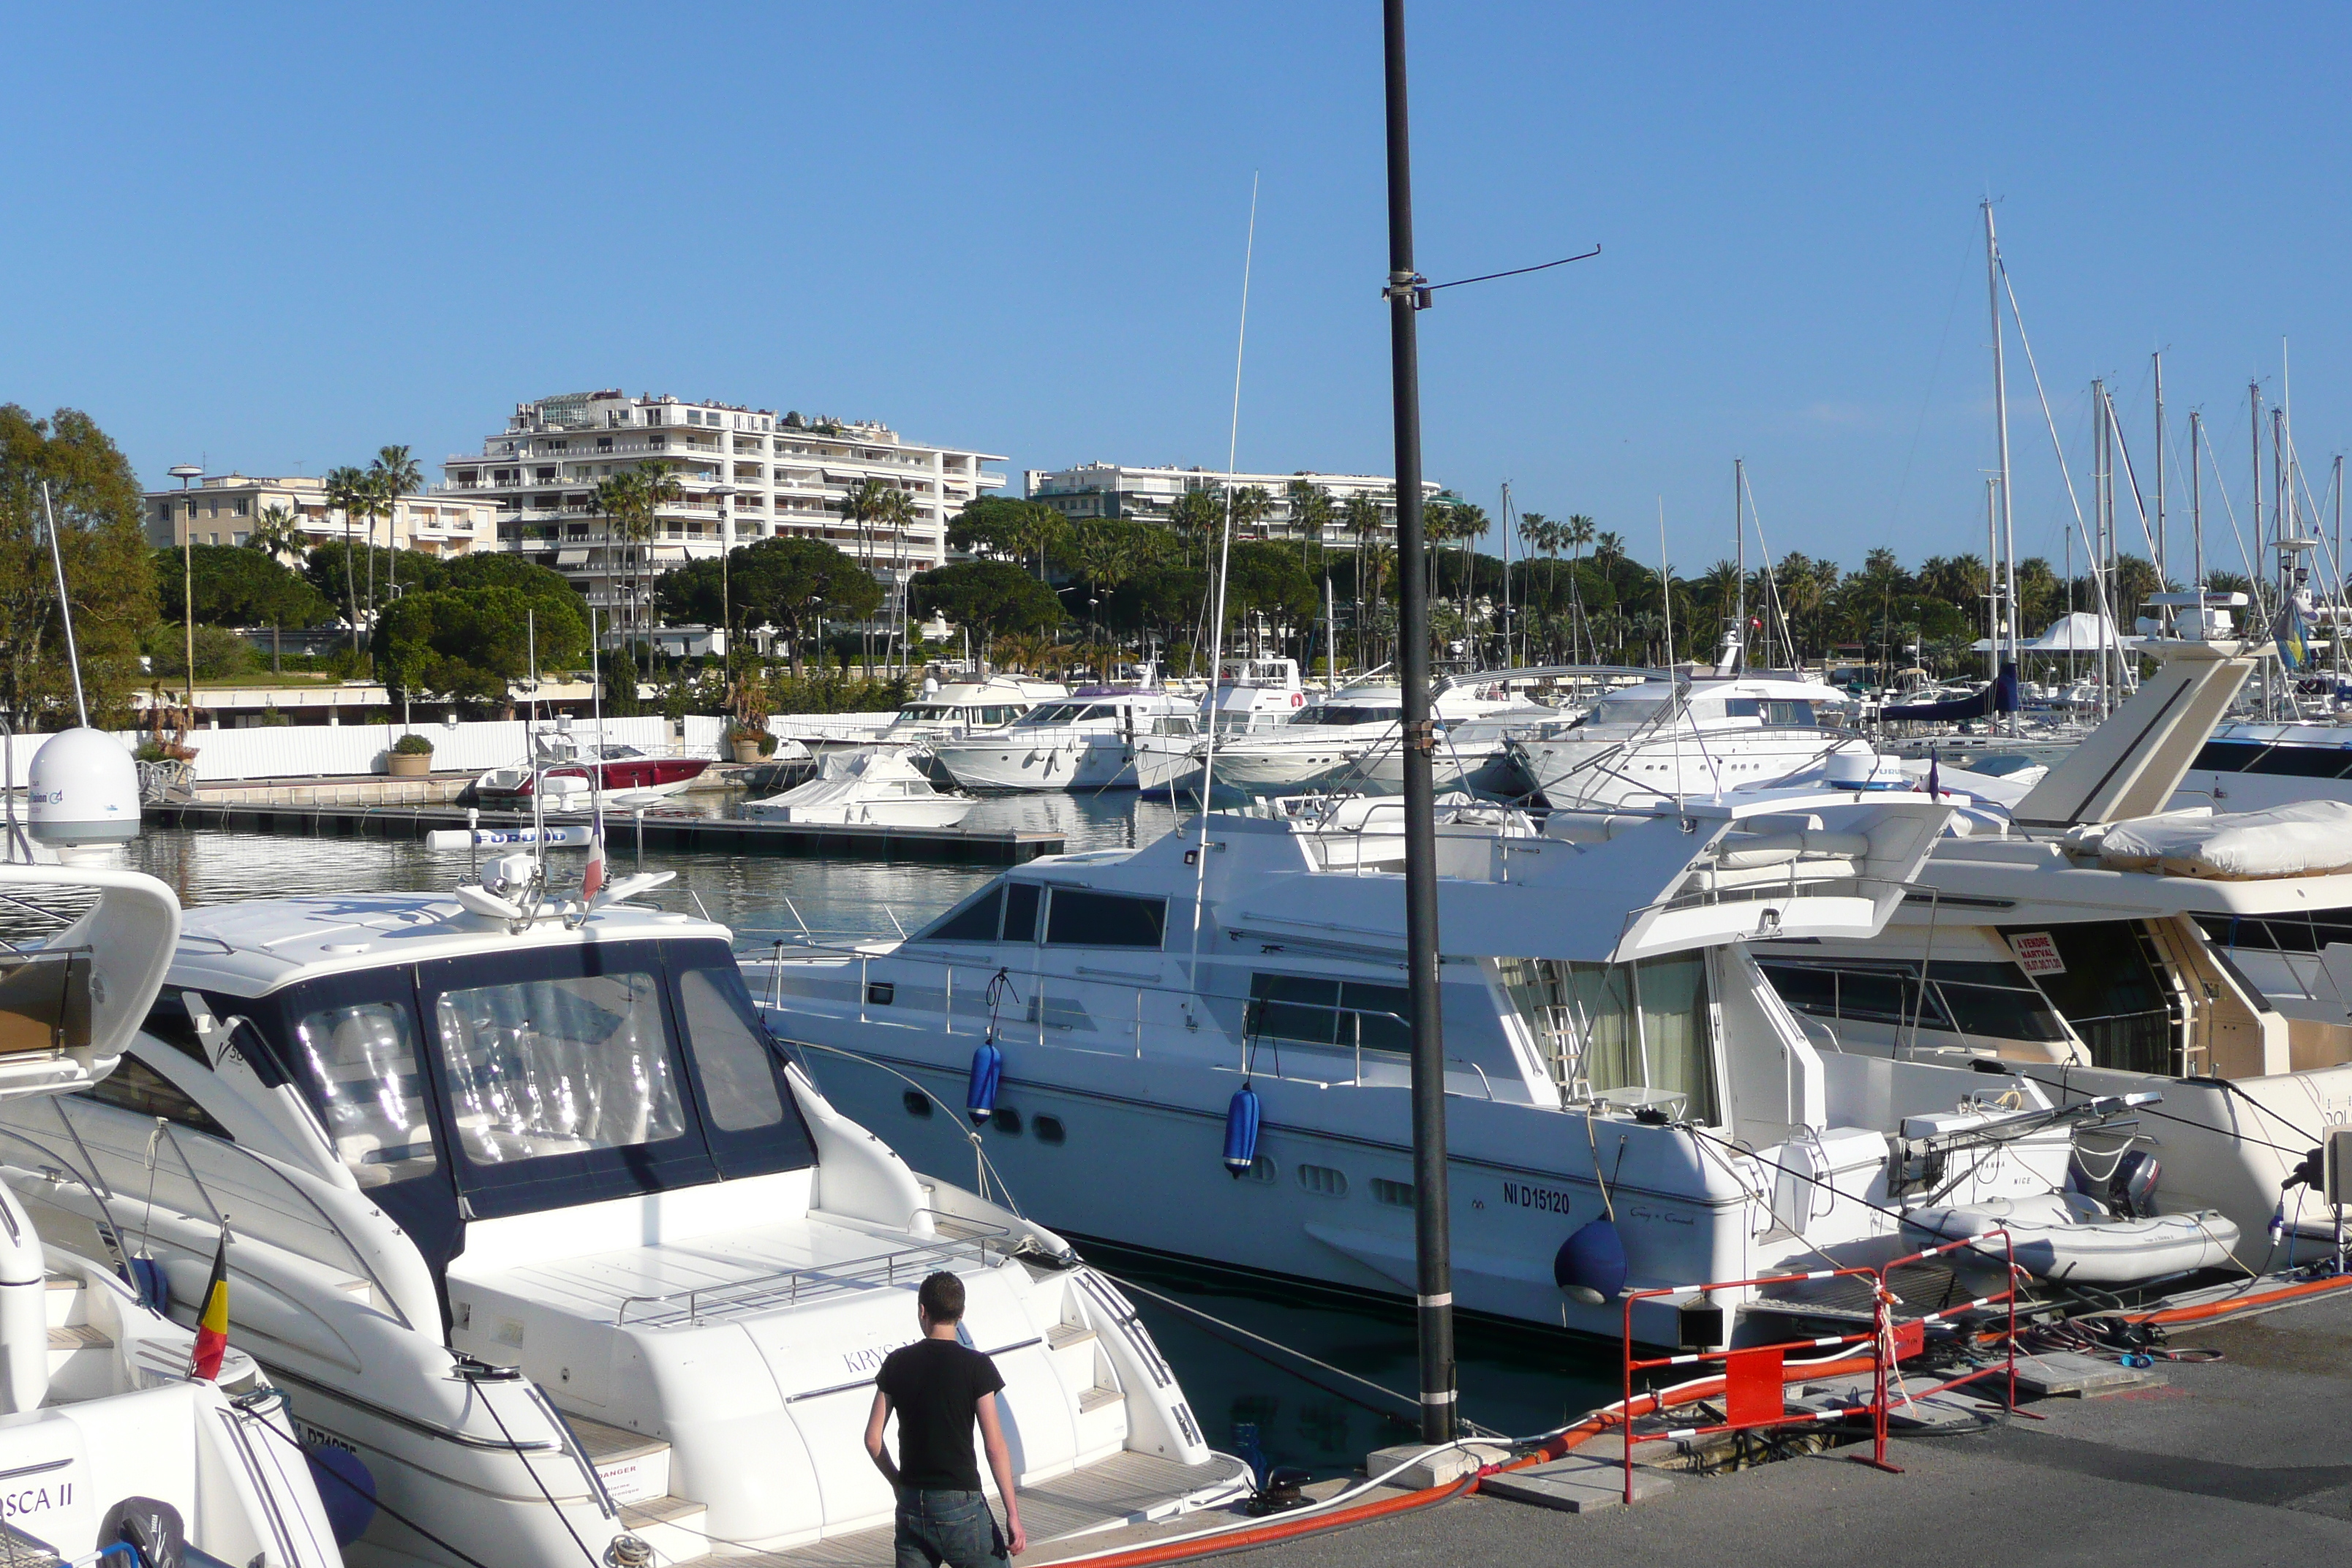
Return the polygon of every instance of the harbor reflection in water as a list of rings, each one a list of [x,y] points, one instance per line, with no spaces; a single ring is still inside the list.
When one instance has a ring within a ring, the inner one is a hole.
[[[1236,1425],[1254,1424],[1267,1460],[1331,1474],[1352,1468],[1371,1449],[1413,1437],[1409,1406],[1138,1293],[1137,1305],[1187,1388],[1212,1443],[1233,1447]],[[683,910],[701,907],[738,931],[745,944],[802,930],[889,937],[926,921],[992,877],[996,868],[975,865],[663,852],[646,854],[644,868],[677,872],[650,900]],[[328,837],[153,828],[126,847],[127,863],[165,880],[188,906],[287,894],[447,889],[465,876],[466,853],[427,851],[420,839]],[[1177,1262],[1090,1247],[1087,1255],[1118,1277],[1405,1396],[1415,1376],[1414,1324],[1402,1306],[1303,1292],[1272,1281],[1206,1277]],[[1612,1350],[1524,1327],[1464,1322],[1458,1347],[1463,1414],[1488,1429],[1517,1435],[1552,1429],[1613,1396],[1616,1360]],[[969,827],[1057,829],[1070,850],[1139,846],[1171,830],[1180,819],[1173,807],[1125,793],[1093,796],[1043,795],[986,799],[966,821]],[[625,818],[614,820],[610,853],[616,874],[637,868]],[[734,796],[688,796],[693,809],[730,816]],[[1050,1225],[1050,1205],[1016,1194]],[[1149,1190],[1148,1173],[1139,1173],[1139,1198]]]

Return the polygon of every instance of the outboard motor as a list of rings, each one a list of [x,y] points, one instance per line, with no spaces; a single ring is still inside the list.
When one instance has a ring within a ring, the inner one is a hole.
[[[2121,1218],[2152,1218],[2157,1215],[2155,1196],[2160,1173],[2160,1163],[2145,1150],[2130,1150],[2120,1158],[2108,1183],[2106,1196],[2111,1210]]]

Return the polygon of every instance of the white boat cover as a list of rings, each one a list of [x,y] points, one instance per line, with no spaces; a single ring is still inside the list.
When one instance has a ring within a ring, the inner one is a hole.
[[[2098,853],[2103,868],[2119,870],[2156,870],[2170,875],[2235,880],[2318,875],[2352,869],[2352,804],[2332,800],[2311,800],[2253,812],[2234,814],[2179,813],[2116,823],[2100,838]]]

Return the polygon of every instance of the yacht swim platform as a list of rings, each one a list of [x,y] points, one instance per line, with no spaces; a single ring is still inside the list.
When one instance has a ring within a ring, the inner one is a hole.
[[[1024,828],[812,824],[722,819],[649,812],[644,816],[608,810],[606,820],[609,843],[615,857],[639,849],[818,856],[854,858],[960,861],[992,865],[1017,865],[1066,851],[1066,839],[1060,832]],[[151,826],[328,837],[406,838],[469,826],[468,812],[453,806],[302,806],[202,802],[148,804],[143,817]],[[529,826],[532,819],[529,813],[481,811],[472,824],[487,830]],[[550,817],[576,824],[579,816]]]

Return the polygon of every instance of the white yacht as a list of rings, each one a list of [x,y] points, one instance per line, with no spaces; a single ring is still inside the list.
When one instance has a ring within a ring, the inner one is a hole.
[[[2166,664],[2072,755],[2000,812],[1985,805],[1969,835],[1941,839],[1889,928],[1872,941],[1759,946],[1759,958],[1786,1001],[1838,1049],[1914,1060],[1995,1061],[2067,1100],[2155,1089],[2162,1095],[2130,1147],[2158,1157],[2166,1205],[2219,1210],[2234,1224],[2239,1261],[2259,1270],[2287,1259],[2289,1233],[2334,1250],[2335,1219],[2295,1172],[2352,1113],[2352,810],[2328,801],[2242,814],[2177,808],[2183,774],[2213,750],[2208,736],[2256,662],[2231,645],[2150,643]],[[2095,1177],[2129,1150],[2117,1143],[2085,1163]]]
[[[1192,717],[1198,710],[1198,698],[1164,688],[1084,688],[1065,700],[1042,704],[1000,730],[929,742],[929,753],[959,785],[976,792],[1090,791],[1137,788],[1136,742],[1163,720]]]
[[[748,820],[808,824],[929,827],[952,826],[979,803],[971,795],[939,789],[900,748],[886,748],[859,752],[835,752],[819,760],[817,776],[793,789],[739,805],[739,815]]]
[[[2042,1089],[2013,1077],[1818,1051],[1748,953],[1757,936],[1867,938],[1892,914],[1949,809],[1916,792],[1819,792],[1635,812],[1553,815],[1541,827],[1492,808],[1441,827],[1439,890],[1454,1292],[1465,1310],[1615,1335],[1620,1284],[1680,1289],[1636,1305],[1636,1333],[1677,1343],[1698,1284],[1902,1250],[1895,1210],[2055,1198],[2071,1153],[2070,1128]],[[1395,801],[1356,798],[1317,818],[1217,814],[1142,848],[1059,856],[1012,869],[906,940],[791,952],[746,968],[780,1035],[856,1054],[819,1062],[827,1094],[887,1131],[920,1169],[950,1172],[971,1158],[965,1129],[929,1109],[941,1097],[985,1116],[988,1155],[1043,1215],[1068,1230],[1230,1268],[1360,1292],[1408,1294],[1414,1281],[1401,820]],[[1622,1239],[1617,1279],[1595,1279],[1579,1238],[1604,1220]],[[1263,1117],[1255,1150],[1227,1147],[1231,1105],[1245,1087]]]
[[[8,1136],[65,1142],[97,1163],[97,1192],[57,1191],[49,1202],[85,1217],[131,1208],[174,1284],[210,1262],[215,1212],[235,1215],[230,1297],[234,1332],[289,1390],[304,1433],[363,1458],[386,1507],[350,1554],[357,1564],[478,1562],[512,1567],[759,1561],[887,1557],[892,1497],[858,1444],[876,1367],[914,1334],[913,1287],[940,1268],[965,1278],[971,1335],[1005,1376],[1004,1417],[1032,1529],[1044,1535],[1181,1510],[1245,1487],[1241,1465],[1212,1456],[1180,1389],[1124,1300],[1052,1233],[943,1180],[919,1180],[887,1145],[839,1112],[762,1030],[719,925],[620,902],[664,876],[625,879],[587,903],[546,896],[543,868],[515,856],[454,896],[359,894],[247,901],[190,913],[160,1000],[98,1097],[4,1108]],[[143,1165],[163,1117],[168,1157]]]
[[[1544,799],[1555,806],[1635,806],[1685,798],[1706,798],[1748,785],[1766,784],[1818,765],[1834,752],[1869,752],[1868,740],[1839,724],[1847,699],[1838,689],[1809,677],[1759,672],[1722,677],[1664,677],[1606,695],[1584,716],[1569,721],[1518,728],[1506,742],[1507,748]]]
[[[1163,715],[1154,720],[1150,732],[1138,737],[1135,747],[1138,787],[1148,795],[1197,789],[1201,751],[1207,731],[1213,727],[1219,745],[1288,723],[1307,703],[1297,661],[1286,658],[1253,656],[1226,661],[1214,689],[1203,696],[1198,716]]]
[[[242,1349],[228,1348],[212,1379],[194,1375],[195,1335],[163,1310],[194,1321],[226,1228],[236,1251],[259,1244],[250,1214],[207,1217],[189,1253],[158,1267],[150,1248],[157,1205],[143,1183],[109,1186],[72,1135],[88,1094],[134,1099],[142,1075],[122,1054],[158,993],[181,921],[171,889],[147,876],[116,869],[14,863],[0,868],[5,907],[0,955],[0,1561],[30,1564],[89,1563],[116,1542],[134,1542],[142,1563],[174,1561],[331,1568],[339,1560],[333,1521],[355,1519],[361,1490],[324,1505],[284,1397]],[[141,1114],[138,1136],[152,1159],[175,1130]],[[335,1461],[326,1485],[364,1489],[365,1477]]]
[[[948,682],[903,705],[895,715],[821,715],[772,720],[769,728],[780,736],[796,741],[819,759],[833,752],[857,752],[876,746],[904,747],[952,740],[1007,724],[1043,703],[1066,697],[1069,689],[1061,683],[998,673],[971,681]]]
[[[1330,787],[1394,795],[1402,788],[1402,692],[1395,685],[1358,684],[1309,699],[1287,724],[1218,744],[1214,763],[1216,782],[1258,795]],[[1460,788],[1493,758],[1508,729],[1553,718],[1556,713],[1496,681],[1475,678],[1442,683],[1433,693],[1432,712],[1444,731],[1433,764],[1438,789]]]

